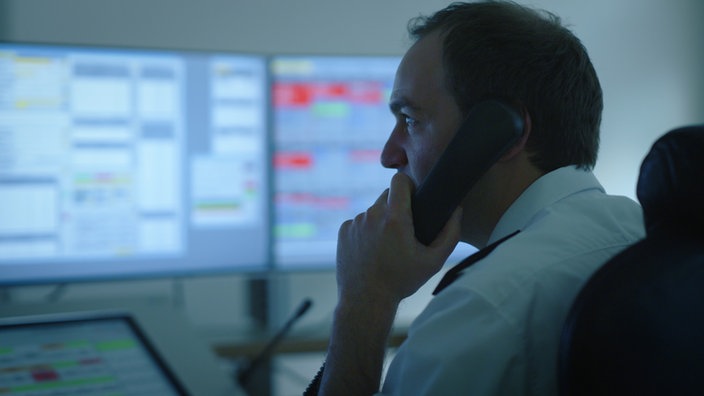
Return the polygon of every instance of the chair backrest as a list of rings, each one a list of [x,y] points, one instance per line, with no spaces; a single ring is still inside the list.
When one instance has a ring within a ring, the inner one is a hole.
[[[641,165],[637,194],[643,208],[647,236],[610,260],[589,279],[575,301],[566,321],[560,342],[558,369],[560,395],[704,395],[704,125],[679,128],[669,132],[656,141]]]

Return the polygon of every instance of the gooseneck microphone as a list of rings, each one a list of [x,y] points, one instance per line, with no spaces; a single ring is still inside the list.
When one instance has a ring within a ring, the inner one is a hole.
[[[287,321],[284,325],[274,336],[271,340],[257,356],[242,366],[237,371],[237,380],[241,387],[245,387],[249,382],[253,374],[262,363],[270,359],[274,350],[290,330],[293,325],[297,321],[309,310],[312,305],[312,299],[306,298],[299,306],[291,317]]]

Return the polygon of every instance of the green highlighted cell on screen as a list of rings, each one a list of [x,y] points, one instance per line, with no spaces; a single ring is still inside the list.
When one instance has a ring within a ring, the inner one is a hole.
[[[312,113],[317,116],[324,117],[343,118],[348,116],[350,112],[350,108],[349,104],[342,102],[324,102],[320,103],[315,103],[312,108]]]
[[[315,224],[311,223],[291,223],[289,224],[282,224],[274,226],[274,233],[277,238],[306,238],[314,236],[316,233],[316,228]]]
[[[103,383],[115,382],[115,378],[111,376],[102,376],[100,377],[76,379],[72,380],[54,381],[36,383],[20,386],[10,388],[10,393],[30,392],[54,389],[85,386],[88,385],[105,384]]]
[[[129,339],[122,340],[115,340],[104,342],[96,343],[96,349],[102,352],[109,351],[131,349],[136,348],[136,345],[134,341]]]

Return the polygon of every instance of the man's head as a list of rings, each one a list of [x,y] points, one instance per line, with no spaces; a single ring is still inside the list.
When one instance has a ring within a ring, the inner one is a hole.
[[[524,136],[477,183],[463,200],[462,240],[479,247],[483,246],[499,219],[516,198],[535,180],[543,174],[566,165],[575,165],[587,169],[593,167],[598,147],[598,134],[602,102],[600,86],[586,52],[578,40],[551,15],[545,15],[505,1],[465,4],[454,4],[428,18],[419,18],[412,21],[408,28],[416,41],[404,56],[399,66],[390,100],[390,107],[396,118],[396,124],[383,150],[381,160],[383,165],[407,174],[417,187],[423,181],[474,104],[485,98],[501,98],[515,104],[525,118]]]
[[[442,61],[445,73],[445,83],[463,114],[467,114],[472,105],[487,97],[499,97],[509,99],[530,116],[531,133],[526,146],[532,163],[544,173],[568,165],[576,165],[585,169],[592,169],[596,161],[599,142],[599,128],[603,104],[600,84],[585,48],[571,32],[560,24],[559,18],[549,13],[532,10],[513,3],[497,1],[474,3],[455,3],[429,17],[419,17],[409,22],[409,33],[418,41],[431,34],[440,34],[442,41]]]

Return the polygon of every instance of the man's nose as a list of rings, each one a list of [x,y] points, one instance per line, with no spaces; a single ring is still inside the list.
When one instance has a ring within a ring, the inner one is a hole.
[[[408,161],[405,151],[402,146],[401,141],[402,138],[398,128],[394,128],[385,145],[381,154],[381,164],[386,168],[399,169],[405,166]]]

